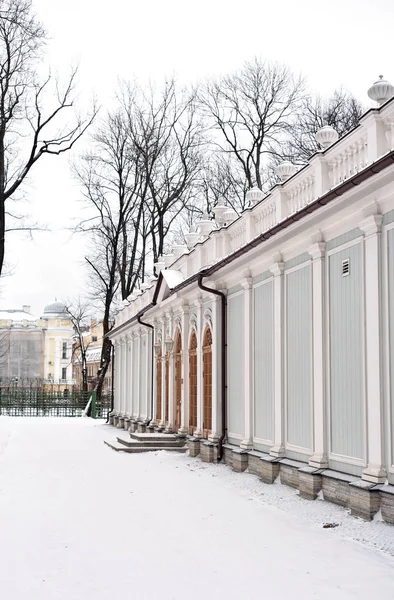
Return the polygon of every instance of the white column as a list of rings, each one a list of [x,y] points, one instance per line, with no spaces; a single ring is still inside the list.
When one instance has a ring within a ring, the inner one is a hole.
[[[217,442],[222,434],[222,390],[221,383],[222,372],[221,355],[222,351],[221,342],[222,325],[221,320],[221,311],[222,301],[220,297],[215,295],[212,301],[212,432],[208,440]]]
[[[201,438],[203,434],[203,358],[202,345],[203,341],[202,320],[202,300],[199,299],[194,302],[197,308],[197,322],[196,326],[197,330],[197,337],[198,343],[196,352],[197,358],[197,426],[193,434],[194,437]]]
[[[244,332],[244,366],[243,364],[244,375],[244,440],[240,443],[241,448],[249,450],[253,448],[253,334],[252,295],[253,291],[252,287],[253,281],[251,277],[247,277],[240,282],[244,290],[244,322],[243,326]]]
[[[137,359],[138,363],[137,372],[137,387],[136,385],[137,393],[137,418],[140,419],[141,417],[141,400],[140,396],[141,388],[141,370],[142,348],[142,335],[141,328],[139,328],[138,333],[138,355]]]
[[[313,454],[309,461],[310,465],[317,468],[328,468],[327,440],[326,427],[326,409],[325,386],[324,371],[325,373],[325,361],[324,350],[325,346],[324,289],[325,272],[324,267],[325,243],[321,242],[312,245],[308,250],[308,252],[312,258],[312,295],[313,317],[313,436]]]
[[[132,414],[132,395],[131,384],[132,376],[131,378],[132,364],[132,349],[131,351],[132,345],[132,339],[129,334],[126,339],[126,392],[125,411],[125,415],[129,418]]]
[[[121,391],[120,387],[121,383],[120,377],[121,369],[121,345],[119,339],[115,343],[115,363],[114,368],[115,372],[114,391],[114,412],[117,416],[120,412],[120,403]]]
[[[169,412],[167,421],[167,425],[166,429],[169,431],[173,431],[175,426],[175,417],[174,404],[175,400],[174,389],[174,357],[175,355],[174,350],[170,353],[169,362]]]
[[[188,348],[189,340],[189,305],[184,305],[182,309],[182,370],[181,374],[182,380],[182,392],[181,415],[181,424],[180,433],[184,434],[188,434],[190,396],[189,395],[189,346]]]
[[[134,366],[133,368],[135,358],[134,353],[134,335],[135,334],[131,333],[130,338],[130,417],[134,418]]]
[[[359,228],[364,232],[365,264],[365,311],[366,357],[367,425],[367,468],[363,471],[362,478],[368,481],[379,483],[384,483],[386,479],[386,472],[384,466],[384,450],[383,429],[384,425],[382,377],[382,323],[381,300],[381,231],[382,215],[370,215],[359,224]]]
[[[153,399],[153,412],[151,416],[151,421],[150,426],[158,426],[157,419],[157,403],[156,405],[157,399],[157,357],[155,351],[154,345],[157,341],[157,332],[158,334],[157,326],[157,322],[158,321],[154,320],[153,324],[155,329],[152,332],[152,342],[151,342],[153,346],[152,350],[153,354],[153,367],[152,365],[153,370],[152,385],[153,387],[152,391]]]
[[[55,340],[55,356],[54,363],[55,361],[54,377],[55,383],[59,383],[61,376],[60,363],[61,351],[60,347],[61,343],[61,339],[57,338]]]
[[[120,412],[121,416],[125,416],[126,406],[126,381],[127,375],[126,371],[127,367],[127,341],[125,336],[121,341],[122,345],[122,351],[121,374],[121,401]]]
[[[284,438],[284,394],[283,371],[283,363],[284,315],[283,307],[284,305],[284,262],[277,262],[269,268],[274,277],[274,445],[270,451],[271,455],[277,457],[283,457],[285,453]]]
[[[164,341],[166,336],[166,320],[162,318],[162,356],[161,361],[162,359],[162,383],[161,406],[162,407],[161,414],[161,419],[160,424],[159,422],[160,427],[165,427],[166,419],[167,419],[165,407],[166,387],[166,353]]]
[[[150,338],[151,330],[146,327],[146,340],[145,355],[144,359],[146,362],[146,375],[147,379],[146,384],[146,408],[145,419],[149,419],[150,415],[151,406],[151,393],[152,379],[151,375],[152,367],[150,357],[151,340]]]

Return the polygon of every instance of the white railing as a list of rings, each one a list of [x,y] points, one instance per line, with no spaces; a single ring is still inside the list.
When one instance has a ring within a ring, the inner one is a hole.
[[[245,221],[241,217],[234,225],[229,228],[230,244],[231,250],[235,250],[243,246],[246,242],[246,225]]]
[[[332,151],[327,153],[329,181],[331,188],[338,185],[364,168],[368,163],[368,156],[367,133],[361,128],[361,132],[358,128],[354,133],[344,139],[342,143],[337,144]]]
[[[300,210],[312,202],[316,198],[315,191],[315,180],[314,175],[308,168],[301,171],[299,175],[295,176],[291,181],[288,186],[285,186],[285,190],[288,198],[287,200],[288,214],[290,215]]]
[[[191,276],[205,266],[215,263],[229,253],[237,250],[256,236],[268,230],[286,218],[302,209],[330,190],[366,167],[394,148],[394,99],[378,110],[371,110],[361,117],[359,126],[328,149],[316,154],[310,163],[287,181],[277,186],[259,203],[246,211],[235,221],[220,231],[210,235],[187,254],[173,261],[169,268],[180,270],[185,278]],[[117,326],[126,320],[126,315],[136,314],[139,308],[148,304],[151,294],[144,292],[128,309],[117,315],[116,322]]]
[[[263,202],[256,206],[255,210],[253,212],[255,223],[255,234],[257,235],[262,233],[268,230],[274,226],[277,222],[276,199],[269,196]]]

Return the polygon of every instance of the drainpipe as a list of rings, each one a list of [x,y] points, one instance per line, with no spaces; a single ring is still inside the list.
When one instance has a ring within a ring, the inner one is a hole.
[[[148,426],[153,419],[154,394],[153,396],[154,368],[154,326],[148,323],[142,321],[141,318],[144,314],[144,313],[138,315],[137,321],[140,325],[145,326],[152,330],[151,349],[151,405],[150,418],[147,424]]]
[[[218,461],[222,460],[223,452],[223,443],[226,437],[227,428],[226,427],[226,297],[224,293],[215,289],[209,288],[202,284],[203,279],[206,275],[203,273],[199,273],[197,282],[200,289],[218,296],[221,298],[221,375],[221,404],[222,426],[222,433],[219,439],[218,446]]]

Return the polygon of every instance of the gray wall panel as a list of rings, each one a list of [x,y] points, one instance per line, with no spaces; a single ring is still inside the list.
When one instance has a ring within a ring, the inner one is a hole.
[[[312,302],[311,295],[312,291],[311,264],[290,273],[286,274],[286,328],[287,336],[286,347],[287,383],[287,440],[289,444],[311,450],[312,446]]]
[[[387,233],[388,279],[389,312],[389,348],[390,346],[389,361],[390,387],[391,409],[391,450],[392,448],[391,464],[394,464],[394,229],[390,229]]]
[[[273,282],[269,282],[254,289],[254,435],[261,439],[273,441],[274,431],[274,360],[273,337]]]
[[[359,243],[338,252],[329,257],[329,272],[330,366],[331,449],[334,453],[356,458],[363,458],[365,445],[364,438],[363,362],[363,346],[362,323],[363,319],[362,304],[362,245]],[[350,275],[342,277],[342,260],[350,259]]]
[[[227,309],[228,311],[227,327],[228,331],[227,340],[227,375],[228,423],[228,432],[235,434],[244,435],[244,385],[243,368],[244,346],[244,302],[243,293],[228,299]]]
[[[328,241],[326,245],[326,250],[329,251],[341,246],[362,236],[362,231],[358,228],[349,231],[339,236]]]
[[[383,225],[386,225],[391,223],[394,222],[394,210],[391,210],[383,215]]]
[[[306,252],[286,261],[285,262],[284,264],[285,270],[294,268],[306,262],[310,262],[311,258],[309,254]]]

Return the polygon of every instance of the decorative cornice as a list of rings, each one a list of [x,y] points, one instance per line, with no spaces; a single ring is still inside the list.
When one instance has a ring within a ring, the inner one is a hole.
[[[318,260],[323,258],[325,254],[326,244],[325,242],[317,242],[313,244],[307,249],[308,254],[312,257],[313,260]]]
[[[240,285],[242,286],[244,290],[250,290],[253,284],[253,278],[251,277],[246,277],[240,281]]]
[[[275,276],[273,277],[277,277],[284,274],[284,263],[282,262],[277,262],[275,263],[269,267],[269,271]]]
[[[364,233],[365,237],[369,237],[375,234],[380,233],[383,217],[381,214],[375,214],[367,217],[362,221],[358,225],[359,229]]]

